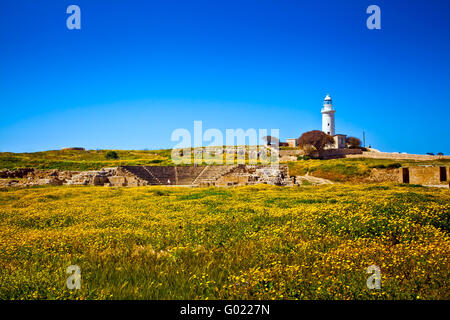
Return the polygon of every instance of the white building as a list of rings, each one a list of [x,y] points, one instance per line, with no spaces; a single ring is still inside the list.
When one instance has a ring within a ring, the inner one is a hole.
[[[337,134],[333,136],[335,143],[334,148],[336,149],[347,148],[347,144],[346,142],[347,138],[346,138],[347,136],[343,134]]]
[[[322,114],[322,131],[327,134],[333,136],[335,135],[335,111],[333,108],[332,101],[331,97],[327,94],[324,100],[324,102],[323,107],[321,112]]]
[[[335,141],[335,145],[330,148],[340,149],[341,148],[346,148],[346,135],[342,134],[335,134],[335,108],[334,110],[331,97],[327,94],[324,100],[323,107],[321,111],[322,115],[322,131],[327,134],[332,136]]]
[[[293,138],[289,138],[291,139],[286,139],[286,141],[289,147],[297,147],[297,139]]]

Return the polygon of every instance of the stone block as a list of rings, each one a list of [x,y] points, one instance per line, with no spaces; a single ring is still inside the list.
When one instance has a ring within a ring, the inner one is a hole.
[[[108,177],[109,183],[113,186],[125,186],[127,185],[127,181],[125,177],[121,176],[110,176],[112,177]]]

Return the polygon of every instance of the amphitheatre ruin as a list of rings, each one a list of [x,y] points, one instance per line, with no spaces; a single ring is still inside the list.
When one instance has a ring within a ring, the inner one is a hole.
[[[96,171],[80,171],[38,170],[30,168],[12,171],[0,171],[0,178],[25,178],[24,182],[17,181],[16,185],[41,185],[45,184],[56,185],[84,185],[107,186],[145,186],[149,185],[182,186],[223,186],[246,185],[263,183],[283,186],[292,185],[287,165],[282,165],[277,169],[261,165],[225,165],[221,166],[122,166],[111,168],[106,168]]]

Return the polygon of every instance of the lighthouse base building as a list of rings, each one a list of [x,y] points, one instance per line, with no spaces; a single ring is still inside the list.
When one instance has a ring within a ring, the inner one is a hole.
[[[327,134],[334,138],[335,144],[326,148],[329,149],[342,149],[347,148],[347,142],[346,144],[347,135],[343,134],[335,134],[335,114],[336,110],[333,107],[332,100],[328,93],[324,100],[323,107],[321,111],[322,115],[322,131]],[[293,147],[297,147],[297,139],[286,139],[288,146]]]

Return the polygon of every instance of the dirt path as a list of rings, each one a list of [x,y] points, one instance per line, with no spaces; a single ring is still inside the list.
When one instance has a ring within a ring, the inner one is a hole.
[[[335,183],[327,179],[311,176],[310,176],[308,172],[306,175],[300,176],[296,176],[296,183],[300,184],[304,184],[306,181],[306,184],[318,185],[327,184],[333,184]]]

